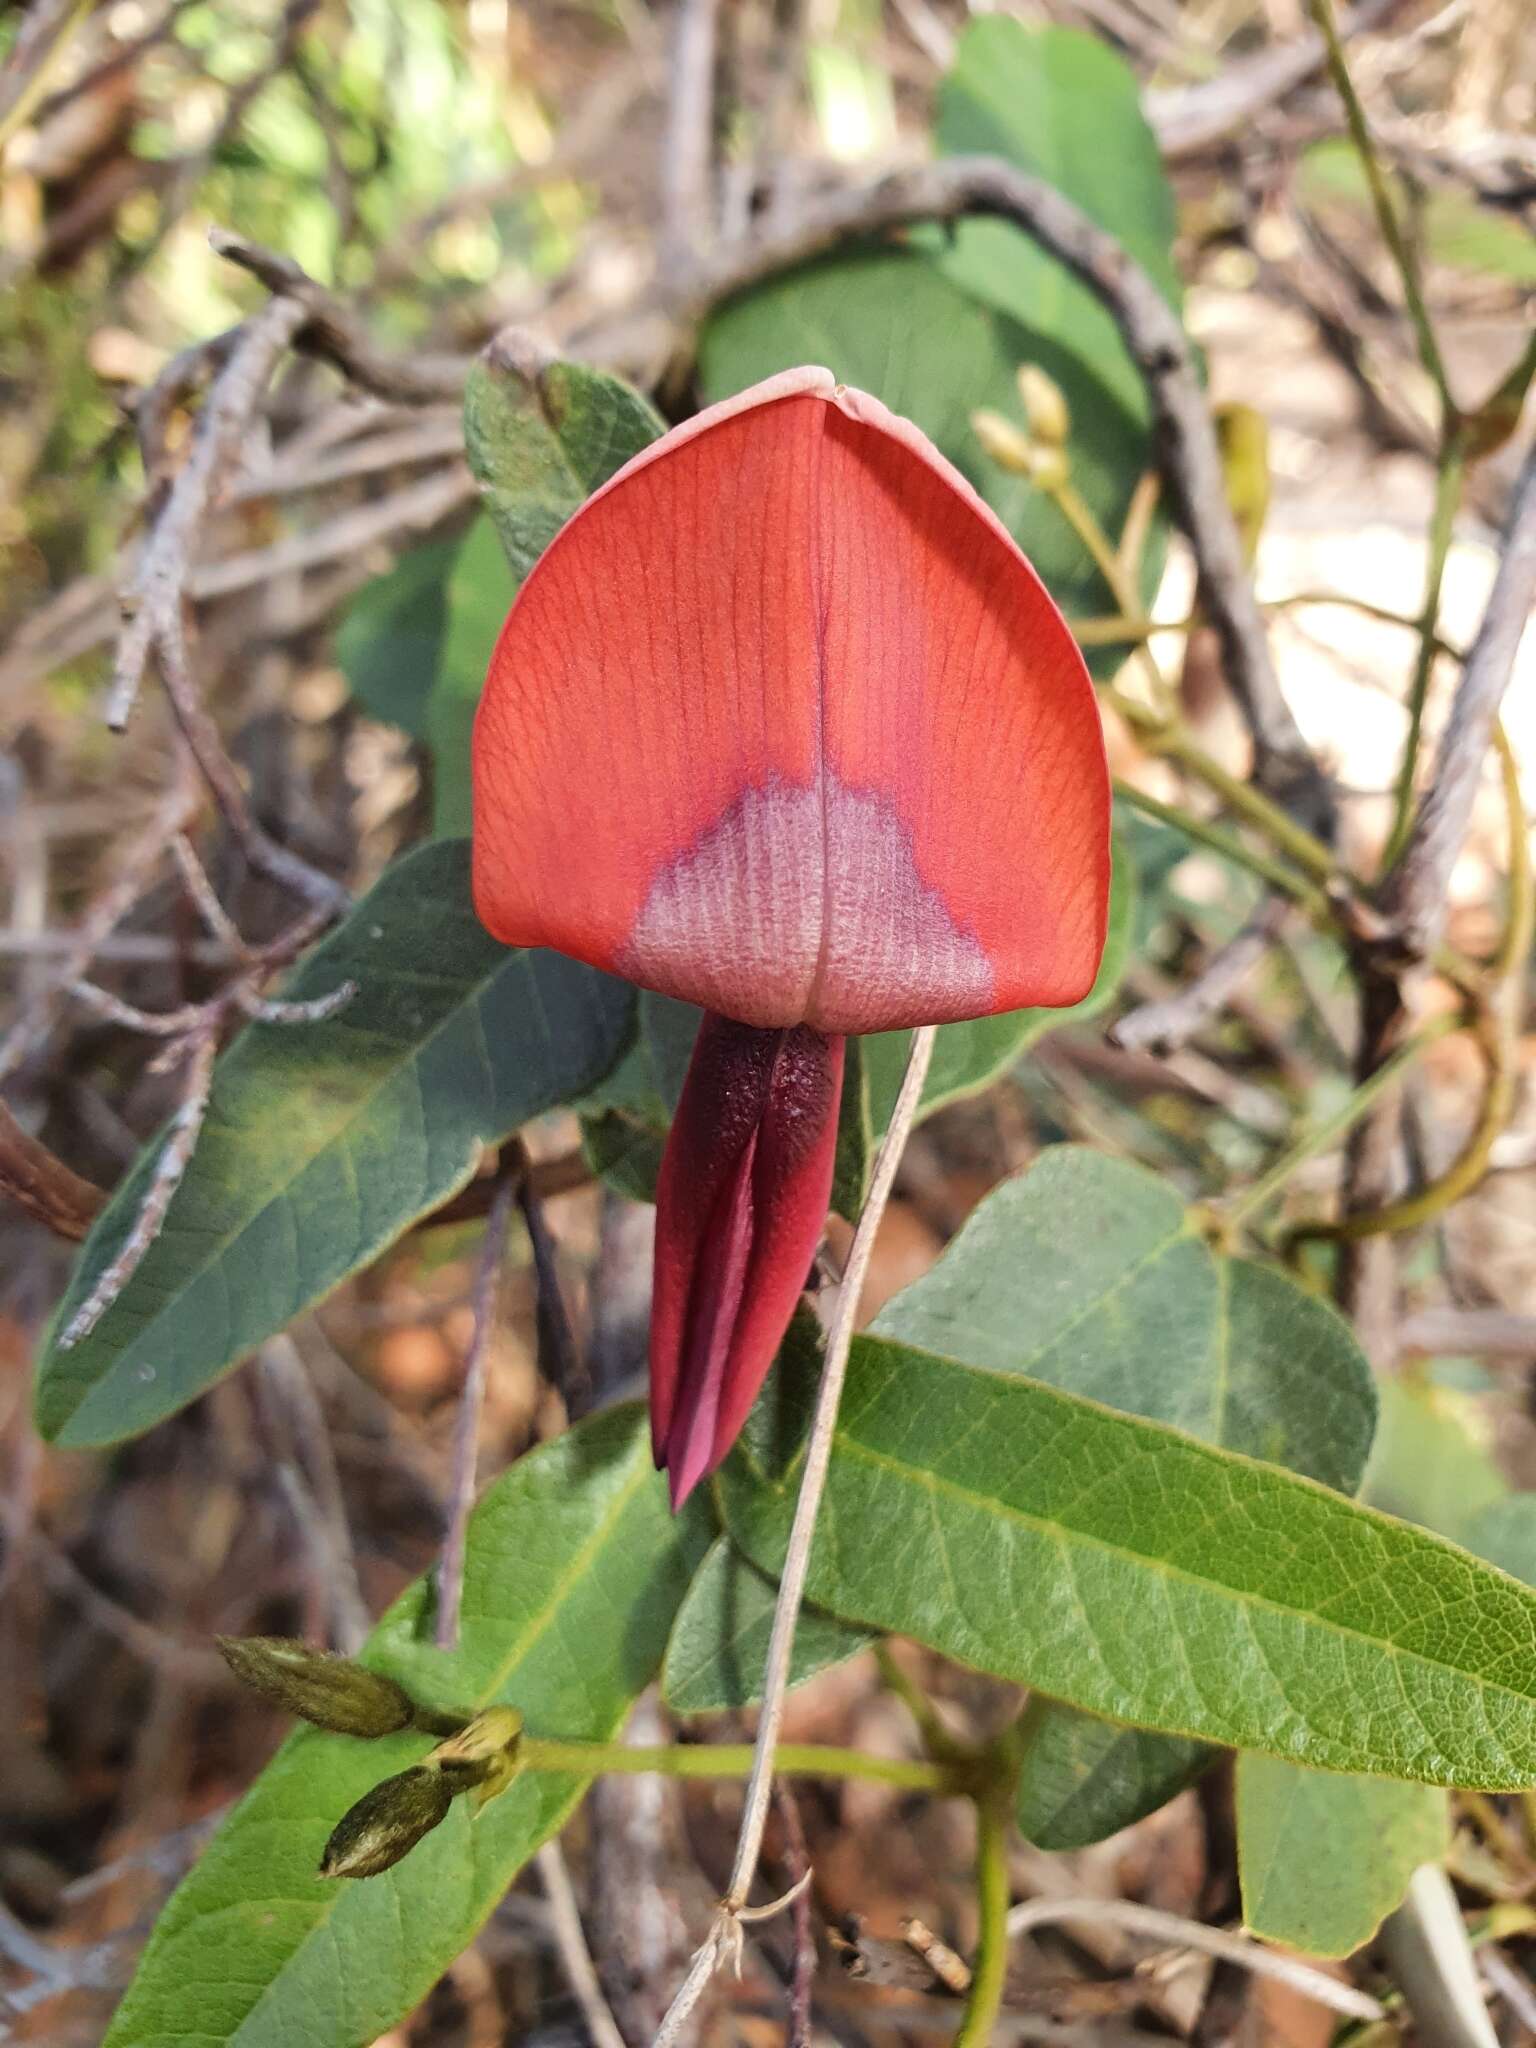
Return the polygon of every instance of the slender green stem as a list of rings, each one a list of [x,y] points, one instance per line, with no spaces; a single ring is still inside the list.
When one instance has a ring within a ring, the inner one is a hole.
[[[876,1644],[875,1653],[883,1684],[904,1704],[918,1728],[925,1748],[932,1758],[954,1763],[967,1754],[963,1746],[948,1731],[928,1697],[898,1663],[887,1642]]]
[[[1322,891],[1289,868],[1254,849],[1231,832],[1177,806],[1165,802],[1118,777],[1114,784],[1115,794],[1138,811],[1169,826],[1252,873],[1292,899],[1324,923],[1330,920],[1330,908]]]
[[[1143,609],[1133,573],[1120,558],[1088,504],[1068,479],[1044,486],[1096,564],[1121,614],[1128,619],[1141,617]],[[1142,669],[1156,700],[1161,704],[1168,699],[1168,684],[1147,646],[1145,634],[1139,634],[1132,644],[1132,656]]]
[[[1010,1903],[1007,1852],[1008,1824],[1007,1801],[996,1788],[977,1801],[979,1937],[972,1980],[961,2025],[955,2037],[955,2048],[988,2048],[1002,2006],[1008,1959],[1007,1917]]]
[[[1216,1211],[1229,1230],[1246,1223],[1281,1191],[1298,1168],[1340,1139],[1430,1044],[1462,1027],[1464,1019],[1453,1012],[1438,1017],[1407,1040],[1381,1067],[1355,1088],[1335,1112],[1310,1129],[1255,1182]]]
[[[1228,807],[1265,836],[1316,881],[1327,882],[1344,877],[1330,849],[1250,783],[1232,774],[1200,746],[1182,720],[1147,706],[1108,684],[1099,693],[1153,753],[1176,762],[1222,798]]]
[[[593,1776],[612,1774],[652,1774],[681,1779],[716,1780],[748,1777],[755,1753],[751,1744],[677,1745],[642,1747],[524,1737],[517,1748],[517,1761],[524,1770]],[[940,1762],[889,1759],[834,1745],[783,1744],[774,1752],[774,1768],[784,1775],[862,1780],[955,1797],[965,1789],[960,1772]]]
[[[1437,471],[1435,495],[1428,540],[1424,594],[1417,622],[1419,644],[1408,692],[1409,723],[1396,779],[1393,823],[1382,859],[1383,873],[1394,865],[1406,844],[1410,828],[1425,708],[1435,660],[1442,646],[1438,633],[1440,605],[1444,574],[1463,492],[1466,470],[1464,436],[1453,427],[1445,436]]]
[[[1385,170],[1376,149],[1362,105],[1349,73],[1331,0],[1308,0],[1309,11],[1323,38],[1330,75],[1344,107],[1348,127],[1370,191],[1380,229],[1398,271],[1421,362],[1434,385],[1447,421],[1456,417],[1457,410],[1426,303],[1414,253],[1405,236]]]

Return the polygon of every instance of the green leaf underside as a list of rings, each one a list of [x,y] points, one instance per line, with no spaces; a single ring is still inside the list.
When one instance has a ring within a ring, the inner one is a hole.
[[[1116,1720],[1333,1769],[1494,1788],[1536,1783],[1536,1594],[1441,1540],[1363,1508],[1313,1482],[1017,1376],[985,1371],[869,1337],[855,1343],[807,1590],[815,1603],[847,1620],[914,1637],[956,1660]],[[766,1571],[779,1568],[799,1464],[772,1480],[750,1473],[761,1430],[724,1470],[721,1492],[733,1538]]]
[[[758,1702],[778,1586],[740,1553],[726,1536],[714,1544],[690,1587],[674,1626],[663,1666],[662,1691],[669,1706],[680,1714],[722,1713]],[[796,1628],[790,1675],[791,1687],[859,1652],[874,1640],[873,1635],[808,1607],[802,1610]]]
[[[928,1350],[999,1371],[1027,1369],[1035,1378],[1354,1492],[1372,1440],[1377,1398],[1367,1362],[1343,1320],[1270,1268],[1215,1257],[1165,1183],[1144,1169],[1076,1147],[1060,1145],[986,1199],[932,1270],[888,1304],[873,1328]],[[1206,1746],[1094,1721],[1059,1702],[1036,1702],[1019,1778],[1016,1811],[1024,1835],[1046,1849],[1076,1848],[1118,1831],[1164,1802],[1215,1758]],[[1028,1330],[1031,1348],[1023,1354],[1018,1333]]]
[[[520,583],[563,524],[592,492],[666,429],[665,423],[638,391],[610,373],[579,363],[556,360],[533,377],[490,366],[482,357],[471,369],[465,389],[465,435],[468,457],[515,579]]]
[[[363,1882],[323,1881],[314,1874],[330,1828],[367,1788],[425,1755],[432,1738],[407,1734],[364,1743],[303,1728],[288,1739],[163,1912],[103,2048],[335,2048],[364,2048],[409,2012],[479,1929],[527,1858],[565,1823],[586,1785],[569,1775],[527,1774],[473,1819],[466,1800],[394,1870]],[[532,1734],[609,1741],[656,1670],[660,1648],[706,1538],[699,1512],[673,1521],[650,1461],[643,1413],[632,1404],[596,1417],[518,1463],[488,1490],[470,1523],[460,1648],[450,1655],[430,1648],[432,1589],[421,1580],[383,1618],[363,1656],[437,1706],[514,1704]]]
[[[1040,1848],[1055,1851],[1076,1849],[1101,1841],[1161,1807],[1200,1776],[1220,1753],[1203,1742],[1122,1726],[1036,1694],[1027,1711],[1025,1725],[1027,1739],[1015,1799],[1015,1819],[1023,1836]]]
[[[1237,1847],[1244,1922],[1250,1932],[1317,1956],[1334,1957],[1349,1955],[1374,1936],[1383,1919],[1399,1905],[1416,1868],[1444,1856],[1448,1833],[1445,1795],[1432,1787],[1377,1778],[1320,1773],[1263,1755],[1240,1756],[1236,1780]]]
[[[39,1368],[37,1424],[48,1439],[74,1445],[109,1443],[136,1434],[173,1413],[468,1181],[482,1152],[532,1117],[590,1088],[619,1055],[632,1022],[633,990],[554,953],[508,951],[483,932],[470,905],[467,845],[440,841],[397,862],[305,964],[285,993],[306,1000],[354,978],[358,992],[336,1016],[309,1025],[252,1024],[219,1062],[205,1127],[155,1243],[92,1333],[68,1351],[51,1341]],[[55,1328],[62,1329],[132,1225],[160,1148],[157,1140],[142,1157],[87,1239]]]
[[[538,382],[490,370],[482,359],[473,366],[465,386],[466,448],[489,514],[471,529],[453,565],[446,592],[446,616],[436,678],[425,720],[434,764],[434,823],[439,836],[467,834],[471,828],[470,746],[474,719],[492,651],[515,593],[549,543],[590,494],[665,429],[647,401],[621,380],[585,365],[557,362],[546,367]]]
[[[1353,1493],[1364,1468],[1375,1422],[1376,1396],[1369,1369],[1348,1327],[1332,1310],[1268,1267],[1216,1257],[1166,1183],[1147,1169],[1070,1144],[1050,1147],[1027,1172],[992,1191],[933,1268],[883,1307],[871,1333],[993,1371],[1015,1372],[1139,1417],[1174,1425],[1206,1441],[1294,1469],[1331,1487]]]

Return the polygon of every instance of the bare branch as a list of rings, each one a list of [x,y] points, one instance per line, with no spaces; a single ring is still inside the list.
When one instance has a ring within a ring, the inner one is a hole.
[[[1422,958],[1442,929],[1452,870],[1463,845],[1494,725],[1536,597],[1536,448],[1527,456],[1511,497],[1495,579],[1477,635],[1468,651],[1426,793],[1399,864],[1386,886],[1386,908],[1393,914],[1412,953]]]
[[[119,645],[107,714],[108,725],[116,732],[126,727],[150,655],[171,620],[180,621],[190,560],[220,484],[235,460],[276,365],[305,321],[305,310],[297,301],[275,299],[246,325],[230,352],[200,417],[191,453],[179,474],[122,599],[126,623]]]
[[[457,1647],[468,1525],[475,1494],[479,1439],[497,1291],[517,1176],[508,1172],[500,1177],[488,1218],[473,1288],[473,1327],[465,1363],[452,1454],[452,1480],[448,1524],[438,1574],[435,1640],[440,1649]]]
[[[623,2036],[605,2000],[584,1932],[576,1898],[559,1840],[549,1840],[538,1850],[536,1862],[550,1912],[550,1921],[560,1959],[595,2048],[627,2048]]]
[[[1182,1046],[1225,1007],[1230,997],[1271,946],[1294,906],[1288,898],[1267,897],[1240,931],[1214,954],[1190,985],[1166,999],[1145,1003],[1112,1025],[1106,1034],[1112,1044],[1126,1051],[1149,1050],[1164,1056]]]
[[[124,1288],[153,1243],[195,1147],[207,1109],[217,1048],[217,1036],[210,1030],[190,1040],[182,1100],[154,1166],[140,1211],[117,1253],[99,1275],[97,1281],[58,1339],[60,1349],[68,1349],[86,1337]]]
[[[277,295],[272,304],[286,303],[298,311],[291,338],[307,352],[329,361],[356,383],[385,399],[406,403],[435,402],[460,398],[470,358],[424,355],[407,358],[380,352],[350,309],[288,257],[266,249],[224,228],[211,228],[208,239],[215,252],[251,273]]]
[[[889,174],[867,186],[833,192],[809,202],[797,220],[704,260],[688,287],[685,310],[696,318],[721,299],[857,235],[870,235],[916,223],[985,215],[1009,220],[1063,262],[1106,304],[1145,380],[1154,412],[1160,460],[1173,505],[1195,551],[1206,612],[1220,640],[1224,670],[1254,739],[1257,778],[1272,795],[1321,830],[1331,827],[1332,795],[1281,691],[1230,503],[1210,411],[1181,323],[1156,285],[1115,239],[1055,188],[999,159],[958,157]]]
[[[1380,2002],[1314,1967],[1241,1934],[1231,1933],[1127,1900],[1087,1897],[1038,1899],[1014,1906],[1007,1915],[1010,1936],[1030,1932],[1039,1927],[1079,1921],[1088,1925],[1105,1924],[1164,1943],[1194,1948],[1260,1975],[1271,1977],[1334,2011],[1368,2021],[1382,2019],[1385,2011]]]
[[[660,244],[660,264],[665,275],[684,278],[710,241],[714,228],[711,187],[714,115],[714,79],[719,0],[679,0],[671,68],[671,85],[662,169],[663,225]]]
[[[85,1237],[106,1199],[102,1190],[75,1173],[47,1147],[24,1130],[4,1103],[0,1103],[0,1191],[28,1214],[67,1240],[78,1241]]]

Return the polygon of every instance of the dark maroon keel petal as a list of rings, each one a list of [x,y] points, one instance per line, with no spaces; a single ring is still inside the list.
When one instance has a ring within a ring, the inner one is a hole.
[[[771,1365],[808,1273],[825,1221],[831,1188],[845,1042],[804,1027],[765,1031],[706,1013],[665,1152],[658,1184],[655,1274],[651,1328],[652,1442],[657,1465],[667,1469],[674,1508],[721,1462],[737,1435]]]

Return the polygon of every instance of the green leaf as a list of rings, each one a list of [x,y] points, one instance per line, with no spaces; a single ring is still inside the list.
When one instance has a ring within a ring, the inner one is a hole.
[[[708,321],[700,340],[699,373],[704,397],[717,401],[785,368],[809,362],[826,364],[839,379],[874,394],[895,411],[913,420],[986,499],[1021,546],[1068,617],[1099,616],[1114,608],[1098,570],[1052,500],[981,453],[970,415],[982,407],[1018,417],[1017,367],[1028,360],[1040,363],[1061,385],[1073,410],[1073,479],[1107,532],[1118,535],[1135,482],[1150,462],[1145,420],[1108,389],[1071,337],[1052,337],[994,310],[947,277],[927,253],[909,246],[854,250],[788,272],[727,303]],[[1105,673],[1122,662],[1124,653],[1099,651],[1089,662]]]
[[[807,1588],[811,1600],[842,1619],[914,1638],[959,1661],[1116,1720],[1337,1770],[1503,1789],[1536,1784],[1536,1594],[1444,1541],[1355,1504],[1317,1483],[1010,1373],[976,1369],[874,1337],[855,1342]],[[764,1571],[779,1570],[800,1466],[764,1461],[762,1424],[723,1468],[720,1491],[731,1536]],[[769,1440],[784,1442],[783,1403],[797,1380],[771,1394]],[[1048,1316],[1050,1275],[1040,1276]]]
[[[425,847],[395,864],[299,971],[286,993],[303,1001],[355,980],[357,993],[335,1016],[305,1025],[251,1024],[219,1062],[203,1133],[151,1250],[92,1332],[70,1350],[51,1339],[40,1367],[36,1419],[44,1437],[67,1445],[104,1444],[136,1434],[175,1412],[469,1180],[486,1145],[592,1086],[621,1052],[634,1013],[631,988],[553,953],[506,950],[484,933],[471,908],[468,846],[451,841]],[[160,1151],[158,1140],[147,1149],[86,1240],[55,1328],[61,1330],[119,1248],[139,1211]]]
[[[425,716],[425,734],[433,764],[434,831],[443,839],[468,835],[472,825],[470,749],[473,724],[491,654],[516,591],[491,522],[483,517],[470,528],[456,553],[446,586],[443,634],[434,681]]]
[[[1400,1904],[1415,1869],[1446,1854],[1447,1827],[1446,1797],[1433,1787],[1313,1771],[1269,1756],[1245,1755],[1238,1759],[1236,1779],[1237,1848],[1244,1921],[1250,1932],[1316,1956],[1347,1956],[1372,1938],[1384,1918]]]
[[[1023,1725],[1024,1744],[1014,1814],[1022,1836],[1040,1848],[1052,1851],[1077,1849],[1105,1839],[1165,1804],[1202,1774],[1220,1754],[1204,1743],[1123,1726],[1036,1695],[1026,1710]]]
[[[648,402],[621,380],[587,366],[558,361],[524,373],[482,355],[465,381],[466,449],[490,516],[473,525],[454,558],[447,582],[436,672],[424,724],[434,763],[434,824],[439,837],[467,834],[471,830],[470,749],[472,729],[490,657],[518,586],[564,523],[598,486],[665,429]]]
[[[1093,988],[1080,1004],[1063,1009],[1031,1008],[940,1027],[920,1104],[919,1120],[952,1102],[978,1093],[1010,1069],[1038,1040],[1053,1031],[1090,1020],[1111,1002],[1126,968],[1136,916],[1137,878],[1124,843],[1117,833],[1113,850],[1114,861],[1105,949]],[[872,1133],[876,1140],[887,1127],[906,1067],[912,1033],[902,1031],[869,1035],[859,1042],[869,1090]]]
[[[1111,232],[1177,306],[1180,288],[1171,255],[1177,226],[1175,202],[1155,138],[1141,111],[1136,76],[1098,35],[1059,27],[1030,29],[999,13],[973,21],[958,40],[954,64],[940,84],[935,138],[942,154],[995,154],[1048,181]],[[1038,340],[1035,358],[1054,374],[1053,347],[1087,368],[1105,392],[1138,424],[1148,418],[1143,382],[1103,304],[1059,262],[1014,226],[998,220],[961,221],[937,261],[947,276],[971,294],[1022,324]],[[1076,480],[1084,485],[1076,430],[1071,442]],[[1076,429],[1080,403],[1068,387]]]
[[[403,554],[389,571],[363,585],[348,603],[336,634],[336,656],[354,696],[374,718],[400,727],[417,739],[425,737],[427,708],[438,666],[447,612],[446,586],[459,545],[455,539],[432,542]]]
[[[1377,1397],[1367,1362],[1348,1328],[1332,1310],[1268,1267],[1217,1257],[1191,1226],[1182,1202],[1151,1172],[1080,1148],[1060,1145],[1046,1152],[1029,1173],[990,1194],[930,1272],[887,1304],[873,1328],[967,1363],[1020,1372],[1135,1414],[1175,1424],[1206,1441],[1289,1467],[1349,1493],[1358,1485],[1372,1439]],[[1159,1806],[1215,1759],[1205,1746],[1093,1721],[1057,1701],[1035,1703],[1019,1776],[1016,1810],[1022,1832],[1043,1849],[1072,1849],[1116,1832]]]
[[[519,584],[561,527],[586,498],[636,454],[665,431],[665,423],[640,394],[622,380],[581,362],[514,362],[497,343],[472,365],[465,386],[465,437],[468,459],[516,580]]]
[[[573,1776],[526,1773],[475,1818],[460,1798],[445,1822],[389,1873],[360,1882],[324,1882],[315,1873],[327,1835],[349,1805],[380,1780],[422,1758],[432,1738],[408,1734],[359,1743],[303,1728],[291,1736],[224,1825],[162,1914],[104,2044],[111,2048],[246,2048],[364,2048],[406,2016],[475,1934],[534,1851],[564,1824],[586,1787]],[[460,1649],[450,1654],[430,1648],[432,1586],[419,1580],[382,1620],[363,1656],[432,1705],[517,1706],[531,1734],[566,1739],[611,1740],[646,1684],[703,1544],[702,1514],[672,1520],[650,1461],[643,1414],[631,1405],[596,1417],[517,1463],[487,1491],[469,1527]]]
[[[720,1537],[712,1547],[690,1587],[674,1625],[663,1668],[662,1689],[668,1704],[679,1714],[723,1713],[758,1702],[778,1586],[737,1551],[728,1537]],[[793,1686],[854,1655],[873,1641],[875,1636],[808,1607],[802,1610],[796,1628],[789,1683]]]
[[[663,1133],[619,1110],[609,1110],[581,1118],[581,1147],[590,1170],[626,1199],[645,1203],[654,1202],[665,1138]]]
[[[1457,1542],[1472,1545],[1472,1532],[1483,1512],[1508,1494],[1507,1482],[1466,1425],[1472,1405],[1449,1390],[1428,1383],[1387,1380],[1380,1385],[1380,1421],[1362,1496],[1383,1510],[1421,1524]]]
[[[1139,1416],[1175,1425],[1209,1442],[1285,1464],[1329,1486],[1354,1491],[1370,1447],[1377,1402],[1369,1369],[1349,1329],[1331,1309],[1268,1267],[1217,1257],[1194,1227],[1181,1200],[1158,1175],[1076,1145],[1049,1147],[1028,1172],[992,1191],[930,1271],[884,1306],[871,1331],[971,1365],[1021,1374]]]

